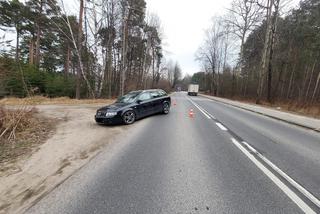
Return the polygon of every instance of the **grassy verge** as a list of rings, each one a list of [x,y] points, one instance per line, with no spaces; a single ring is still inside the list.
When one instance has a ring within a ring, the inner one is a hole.
[[[295,101],[276,101],[272,103],[269,103],[265,101],[262,101],[260,105],[260,106],[269,107],[279,110],[290,112],[305,116],[309,116],[317,118],[320,118],[320,104],[316,103],[311,105],[312,104],[302,104]],[[250,104],[256,104],[254,99],[249,99],[237,97],[233,97],[235,98],[226,98],[233,100]]]
[[[80,99],[82,100],[73,99],[66,97],[51,98],[40,96],[32,96],[34,97],[22,98],[13,98],[15,97],[4,98],[0,100],[0,105],[35,105],[54,104],[71,104],[69,105],[76,104],[86,104],[105,103],[109,103],[114,100],[112,99]]]

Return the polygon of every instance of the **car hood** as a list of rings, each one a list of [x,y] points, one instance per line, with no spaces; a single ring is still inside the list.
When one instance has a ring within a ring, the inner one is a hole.
[[[100,111],[108,111],[106,110],[114,111],[121,110],[121,108],[122,108],[129,105],[130,104],[122,103],[113,103],[113,104],[105,106],[97,110]]]

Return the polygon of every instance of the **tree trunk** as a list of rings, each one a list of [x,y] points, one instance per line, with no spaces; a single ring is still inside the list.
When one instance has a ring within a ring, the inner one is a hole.
[[[69,72],[70,62],[70,46],[68,43],[66,57],[65,62],[64,71],[64,75],[66,79],[67,77]]]
[[[309,70],[309,66],[308,63],[305,67],[305,69],[304,73],[305,73],[302,79],[302,86],[300,94],[299,92],[298,101],[299,103],[303,104],[305,99],[304,94],[306,88],[307,80],[309,76],[309,72],[311,72],[310,68]]]
[[[319,71],[318,75],[315,87],[312,95],[311,102],[312,104],[314,101],[314,99],[319,85],[320,77],[320,73]]]
[[[35,62],[35,66],[36,64],[37,68],[39,68],[40,62],[40,47],[41,31],[41,26],[40,28],[41,22],[41,16],[43,8],[43,0],[40,0],[39,17],[37,19],[36,28],[37,26],[36,41],[36,45]]]
[[[235,93],[236,79],[235,73],[235,69],[232,69],[232,84],[231,97],[234,97]]]
[[[272,24],[271,31],[270,48],[269,53],[268,72],[268,88],[267,99],[270,104],[272,101],[272,70],[273,52],[275,40],[275,36],[277,29],[277,25],[279,6],[280,0],[275,0],[275,4],[274,7],[275,9],[273,14],[272,21],[271,26]]]
[[[119,91],[121,97],[122,96],[124,95],[124,87],[126,75],[127,66],[126,62],[127,52],[127,39],[128,23],[127,10],[128,9],[124,8],[123,18],[122,40],[122,64],[120,78],[120,87]]]
[[[294,67],[291,73],[291,75],[288,88],[287,94],[286,98],[288,99],[290,95],[291,87],[292,83],[295,70],[295,64]]]
[[[269,60],[268,65],[269,63],[268,68],[268,79],[267,77],[268,83],[267,96],[267,100],[270,104],[272,101],[272,66],[273,50],[273,41],[270,48]]]
[[[19,48],[20,50],[19,45],[20,33],[18,29],[17,28],[16,26],[17,31],[16,29],[16,52],[15,59],[18,63],[19,59],[20,51]]]
[[[112,69],[113,71],[112,67],[113,57],[112,51],[113,39],[109,38],[108,45],[108,53],[107,58],[108,56],[107,63],[107,79],[108,93],[108,97],[110,100],[111,96],[111,92],[112,76]]]
[[[272,93],[273,93],[273,98],[276,99],[278,98],[276,97],[281,97],[282,95],[282,88],[280,91],[280,96],[277,96],[277,94],[280,82],[283,82],[282,77],[283,77],[283,73],[286,73],[287,68],[287,64],[286,64],[284,69],[283,70],[283,65],[282,63],[280,70],[277,82],[275,87]],[[283,86],[283,83],[282,84]]]
[[[82,47],[82,26],[83,18],[84,4],[84,0],[80,0],[80,8],[79,17],[78,34],[78,40],[77,42],[79,59],[78,60],[77,73],[76,90],[76,99],[80,99],[81,81],[81,73],[82,65],[81,67]]]
[[[34,64],[34,43],[33,38],[34,37],[30,38],[29,47],[29,64],[32,65]]]
[[[316,63],[316,60],[313,64],[310,77],[307,89],[305,96],[306,101],[308,98],[309,92],[311,85],[313,75]]]
[[[264,44],[262,57],[261,62],[261,67],[259,71],[259,81],[257,89],[257,93],[256,102],[258,104],[260,103],[263,91],[264,86],[264,82],[265,74],[267,69],[267,65],[270,47],[271,34],[272,28],[272,23],[271,19],[273,4],[274,4],[274,0],[268,0],[267,3],[267,19],[266,23],[267,23],[266,29],[265,38]]]

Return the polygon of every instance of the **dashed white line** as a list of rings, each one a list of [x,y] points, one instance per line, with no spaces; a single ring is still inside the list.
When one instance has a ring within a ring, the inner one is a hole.
[[[244,144],[253,152],[267,164],[274,170],[284,178],[293,186],[297,189],[310,200],[319,207],[320,207],[320,203],[319,199],[318,199],[302,186],[289,176],[274,164],[268,159],[260,153],[250,145],[246,142],[243,141],[243,145]]]
[[[300,209],[305,213],[316,214],[316,212],[307,204],[294,192],[274,174],[267,168],[246,149],[239,142],[232,137],[231,140],[248,158],[282,190],[293,202],[297,204]],[[268,165],[293,186],[317,206],[320,207],[320,201],[308,191],[294,180],[285,173],[279,168],[250,145],[243,141],[242,143],[252,152],[264,161],[264,163]],[[186,98],[194,105],[209,119],[215,119],[215,117],[208,112],[190,99]],[[216,125],[223,131],[227,131],[228,129],[220,123],[216,121]]]
[[[297,204],[297,205],[303,212],[312,214],[316,214],[317,213],[313,210],[287,186],[275,175],[259,161],[247,150],[236,140],[233,138],[231,138],[231,141],[259,168],[268,177],[288,196],[293,202]],[[252,151],[258,152],[254,149]],[[245,144],[248,145],[250,144]]]
[[[227,128],[220,123],[216,122],[216,124],[221,130],[225,131],[229,130]]]

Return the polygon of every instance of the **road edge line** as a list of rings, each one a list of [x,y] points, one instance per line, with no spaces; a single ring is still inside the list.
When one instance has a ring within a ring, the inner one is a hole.
[[[320,201],[311,193],[307,190],[301,185],[284,172],[272,162],[260,153],[249,144],[247,142],[243,141],[242,143],[246,145],[250,151],[251,150],[254,153],[260,158],[269,166],[275,171],[279,174],[293,186],[301,193],[311,201],[317,206],[320,207]]]
[[[207,117],[207,119],[211,119],[211,118],[205,111],[204,113],[204,109],[203,111],[202,108],[197,104],[189,98],[187,97],[188,100],[199,110],[201,110],[199,111]]]
[[[308,205],[295,193],[286,185],[275,175],[258,160],[247,150],[234,138],[231,138],[232,143],[237,146],[239,150],[243,152],[262,172],[271,180],[288,196],[303,212],[311,214],[316,214],[316,212]]]

